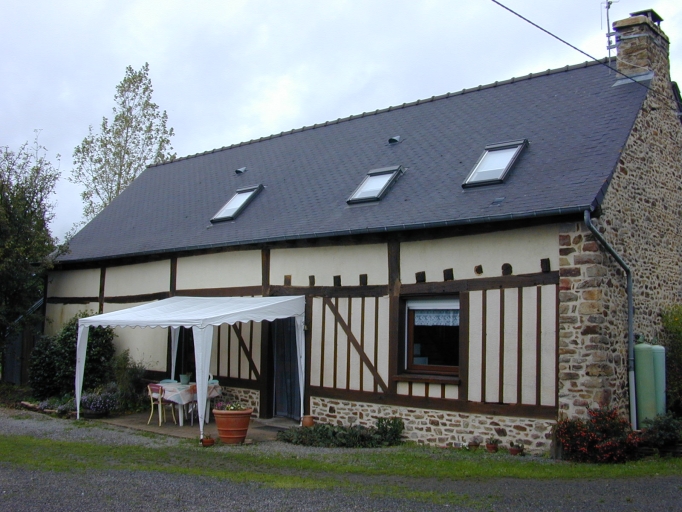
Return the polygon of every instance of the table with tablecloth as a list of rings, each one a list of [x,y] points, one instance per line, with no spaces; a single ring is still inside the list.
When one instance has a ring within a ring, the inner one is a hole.
[[[164,399],[177,404],[177,408],[180,426],[184,426],[184,405],[196,402],[197,398],[196,383],[185,384],[173,383],[160,383],[164,390]],[[211,398],[221,396],[222,390],[219,384],[212,383],[208,385],[207,395],[206,422],[208,424],[210,411],[209,402]]]

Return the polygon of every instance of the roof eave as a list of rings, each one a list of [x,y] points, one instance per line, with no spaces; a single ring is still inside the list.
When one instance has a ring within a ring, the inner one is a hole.
[[[178,247],[151,251],[142,251],[111,256],[76,259],[56,262],[57,265],[71,266],[70,265],[155,255],[170,253],[180,253],[240,246],[265,244],[298,240],[314,239],[383,233],[471,225],[496,223],[520,220],[581,215],[587,209],[593,211],[599,206],[600,198],[595,198],[592,204],[568,207],[499,215],[437,221],[412,224],[402,224],[370,228],[320,232],[249,239],[243,239],[239,241]]]

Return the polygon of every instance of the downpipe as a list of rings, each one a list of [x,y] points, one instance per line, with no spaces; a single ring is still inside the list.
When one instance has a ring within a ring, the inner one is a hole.
[[[584,221],[586,225],[595,237],[606,250],[616,261],[625,272],[627,281],[628,322],[628,370],[629,390],[630,422],[633,430],[637,430],[637,409],[635,380],[634,361],[634,314],[633,291],[633,284],[632,273],[629,267],[613,248],[598,231],[592,223],[590,209],[584,210]]]

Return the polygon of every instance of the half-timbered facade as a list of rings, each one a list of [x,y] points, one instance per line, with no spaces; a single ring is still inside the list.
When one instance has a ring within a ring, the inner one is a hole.
[[[627,408],[627,330],[624,277],[619,267],[583,223],[586,210],[609,242],[629,260],[646,293],[637,294],[637,307],[656,313],[681,295],[678,221],[682,203],[677,184],[682,177],[682,140],[676,91],[667,72],[667,41],[654,12],[647,11],[615,24],[624,41],[656,40],[646,75],[639,70],[636,81],[620,79],[599,63],[568,67],[292,131],[148,168],[135,182],[72,240],[70,253],[61,257],[47,281],[46,332],[53,332],[78,311],[108,312],[172,296],[262,296],[301,295],[306,296],[305,379],[299,383],[291,325],[286,321],[225,325],[214,334],[211,373],[262,417],[314,415],[319,421],[372,424],[380,416],[403,416],[410,439],[445,446],[479,435],[525,442],[531,449],[548,449],[552,426],[560,414],[580,415],[594,402]],[[118,331],[117,344],[161,377],[170,373],[169,334],[160,328]],[[655,332],[657,319],[636,317],[639,331]],[[647,207],[666,210],[660,216],[642,216]],[[302,386],[304,411],[295,402]],[[653,240],[667,237],[670,243],[656,245]]]

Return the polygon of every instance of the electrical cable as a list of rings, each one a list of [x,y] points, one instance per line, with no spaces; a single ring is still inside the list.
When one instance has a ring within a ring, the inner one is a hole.
[[[670,98],[652,89],[643,83],[636,80],[635,79],[612,67],[602,60],[596,58],[561,38],[508,7],[497,0],[491,0],[491,1],[533,26],[587,57],[593,61],[602,65],[629,80],[643,87],[655,95],[656,95],[669,102]],[[671,108],[678,116],[680,115],[680,110]]]

